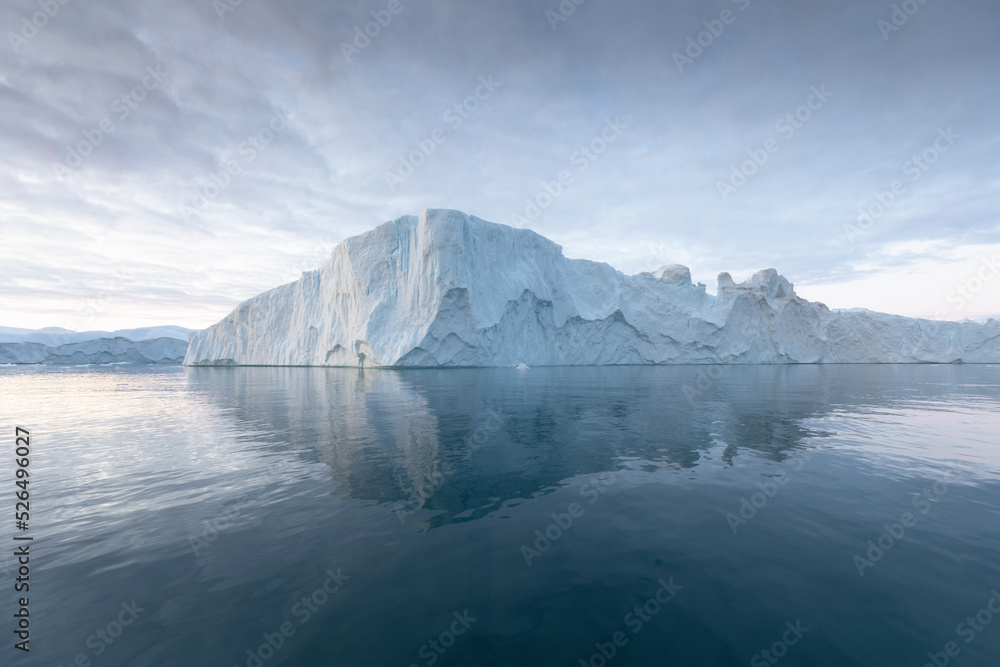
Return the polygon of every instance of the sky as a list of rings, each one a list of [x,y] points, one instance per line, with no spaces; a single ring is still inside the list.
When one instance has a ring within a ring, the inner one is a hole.
[[[994,0],[861,1],[694,0],[388,0],[327,2],[260,0],[13,0],[0,6],[0,318],[0,326],[111,330],[165,324],[202,328],[217,321],[246,299],[320,266],[340,240],[426,208],[455,208],[491,221],[533,229],[563,246],[566,256],[604,261],[629,274],[681,262],[713,293],[721,270],[741,281],[759,269],[775,267],[808,299],[911,316],[960,319],[1000,314],[1000,310],[1000,122],[1000,5]]]

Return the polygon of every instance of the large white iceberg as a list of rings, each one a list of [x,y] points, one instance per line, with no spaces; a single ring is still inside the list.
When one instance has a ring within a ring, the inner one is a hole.
[[[0,364],[95,364],[118,363],[182,363],[187,350],[189,329],[175,326],[163,326],[110,332],[100,331],[78,332],[57,328],[34,330],[0,327]]]
[[[428,210],[418,217],[406,216],[340,243],[322,268],[244,302],[219,323],[191,335],[186,365],[357,366],[362,353],[367,366],[396,367],[459,366],[510,367],[525,365],[697,364],[1000,362],[1000,321],[958,323],[907,318],[861,310],[835,310],[797,297],[791,283],[770,268],[737,285],[727,273],[720,274],[715,297],[693,282],[686,266],[666,266],[654,272],[627,276],[605,263],[564,258],[561,247],[532,231],[491,223],[456,211]]]

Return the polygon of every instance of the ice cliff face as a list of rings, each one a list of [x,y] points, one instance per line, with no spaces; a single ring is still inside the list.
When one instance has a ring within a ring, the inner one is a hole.
[[[720,274],[718,295],[708,295],[703,285],[693,285],[687,267],[671,266],[628,277],[604,263],[564,258],[561,247],[533,232],[491,223],[455,211],[429,210],[418,217],[406,216],[339,244],[323,268],[245,302],[218,324],[192,334],[185,363],[191,365],[260,365],[357,366],[359,353],[364,353],[366,366],[518,366],[707,363],[831,363],[1000,362],[1000,321],[955,323],[913,319],[861,310],[835,311],[797,297],[791,284],[770,268],[737,285],[727,273]]]
[[[187,336],[190,330],[179,327],[168,326],[111,332],[75,332],[55,328],[36,331],[0,327],[0,364],[95,364],[118,363],[182,363],[187,350]]]

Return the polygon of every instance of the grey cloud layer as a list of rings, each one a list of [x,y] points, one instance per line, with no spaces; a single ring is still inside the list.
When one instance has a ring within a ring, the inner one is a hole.
[[[882,252],[886,245],[916,239],[955,245],[1000,243],[996,124],[999,6],[991,2],[929,0],[885,39],[877,21],[892,19],[893,2],[656,2],[587,0],[552,28],[559,2],[401,0],[387,25],[347,59],[342,45],[389,8],[389,1],[323,3],[246,0],[221,15],[212,1],[164,3],[71,0],[15,52],[8,36],[0,46],[0,243],[25,257],[24,265],[0,267],[4,310],[44,304],[45,284],[56,299],[68,275],[93,289],[110,267],[133,262],[147,266],[132,289],[162,303],[165,321],[181,311],[174,294],[196,294],[217,306],[178,323],[196,326],[216,319],[235,302],[284,279],[318,245],[362,231],[386,219],[428,207],[451,207],[508,224],[596,137],[608,119],[620,118],[628,127],[530,225],[566,246],[568,253],[630,265],[642,261],[651,245],[690,262],[697,278],[775,265],[796,282],[848,279],[922,258]],[[901,175],[904,164],[950,125],[961,138],[890,209],[853,242],[843,232],[864,205]],[[830,90],[833,96],[724,202],[717,189],[768,137],[781,137],[775,123],[805,103],[812,85]],[[115,126],[71,174],[59,179],[52,166],[108,119]],[[447,136],[401,184],[390,190],[384,177],[440,127]],[[474,94],[480,77],[490,75],[503,84],[454,128],[444,114]],[[736,17],[680,72],[675,60],[725,9]],[[12,2],[0,9],[0,30],[21,34],[22,18],[40,12],[38,2]],[[180,212],[189,204],[235,160],[240,170],[194,216]],[[288,109],[287,129],[261,140],[276,109]],[[167,73],[161,83],[142,87],[149,67]],[[86,239],[100,237],[109,248],[99,254]]]

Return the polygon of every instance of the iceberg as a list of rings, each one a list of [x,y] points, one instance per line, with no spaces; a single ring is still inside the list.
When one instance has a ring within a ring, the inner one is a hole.
[[[101,331],[77,332],[59,328],[32,330],[4,327],[0,327],[0,364],[38,364],[71,365],[121,363],[154,364],[178,364],[183,362],[187,351],[189,329],[175,326],[163,326],[110,332]]]
[[[1000,320],[951,322],[909,318],[859,309],[837,310],[797,297],[792,284],[773,269],[762,270],[738,285],[727,272],[719,275],[717,295],[710,295],[703,284],[693,284],[688,268],[676,265],[628,276],[607,264],[565,257],[560,246],[530,230],[491,223],[455,210],[427,210],[419,216],[405,216],[338,244],[323,267],[244,302],[219,323],[190,335],[186,365],[357,366],[362,354],[369,367],[500,367],[574,365],[863,363],[1000,363]]]

